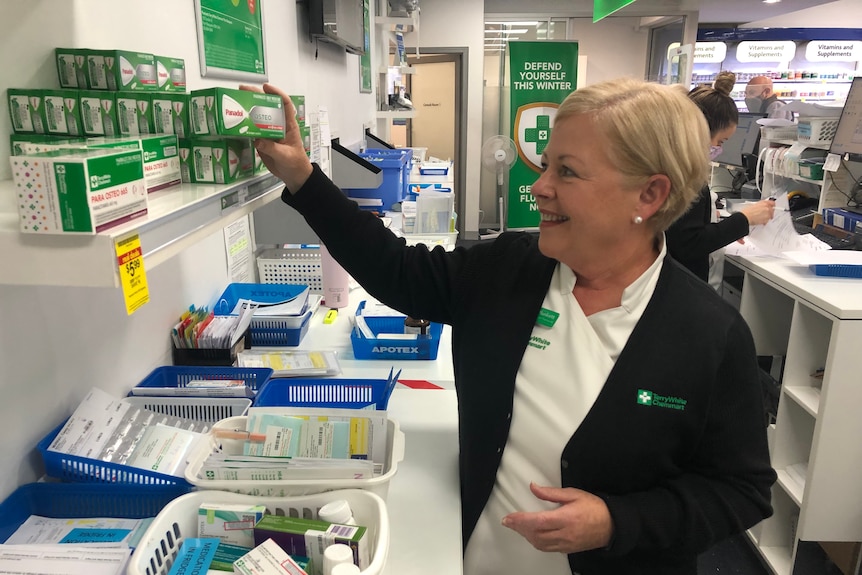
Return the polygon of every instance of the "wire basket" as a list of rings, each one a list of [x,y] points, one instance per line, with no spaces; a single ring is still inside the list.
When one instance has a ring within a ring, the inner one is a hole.
[[[341,499],[347,501],[358,525],[366,527],[369,547],[369,563],[360,571],[361,575],[380,575],[383,571],[388,553],[390,537],[390,528],[386,504],[381,498],[367,491],[347,489],[301,497],[268,497],[245,495],[220,491],[196,491],[179,497],[168,504],[155,518],[145,533],[129,561],[126,573],[130,575],[166,575],[170,570],[184,539],[198,537],[198,510],[202,503],[265,505],[268,514],[317,519],[319,509],[328,502]]]
[[[322,268],[320,252],[319,248],[297,248],[283,249],[277,248],[262,251],[257,257],[257,261],[260,283],[300,284],[309,286],[310,293],[322,294]]]

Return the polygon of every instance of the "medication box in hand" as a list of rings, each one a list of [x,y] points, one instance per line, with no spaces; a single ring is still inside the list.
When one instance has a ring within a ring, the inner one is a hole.
[[[264,138],[280,139],[284,137],[285,121],[283,102],[281,98],[275,95],[223,88],[212,88],[193,91],[191,95],[191,117],[193,134],[197,136],[218,136]]]

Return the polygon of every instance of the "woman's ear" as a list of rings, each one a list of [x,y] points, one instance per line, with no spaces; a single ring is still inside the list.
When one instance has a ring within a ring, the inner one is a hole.
[[[665,175],[661,174],[657,174],[650,177],[646,184],[642,187],[639,198],[641,206],[641,212],[647,218],[659,211],[666,201],[669,196],[671,189],[671,184],[669,178]]]

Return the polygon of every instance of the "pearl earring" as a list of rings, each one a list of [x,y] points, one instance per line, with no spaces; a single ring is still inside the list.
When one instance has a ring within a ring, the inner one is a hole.
[[[639,225],[643,223],[643,219],[642,217],[638,215],[633,218],[633,222],[635,225]]]

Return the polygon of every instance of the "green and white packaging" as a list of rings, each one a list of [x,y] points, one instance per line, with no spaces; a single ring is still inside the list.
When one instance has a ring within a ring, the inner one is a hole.
[[[87,56],[88,50],[77,48],[56,48],[55,53],[59,82],[61,88],[83,89],[88,89],[87,74]]]
[[[119,50],[87,50],[87,60],[88,88],[93,89],[117,91],[124,90],[133,91],[146,90],[157,90],[157,78],[154,54]]]
[[[290,95],[289,97],[294,106],[296,112],[295,117],[297,122],[300,127],[305,126],[306,117],[305,106],[305,95]]]
[[[34,89],[22,89],[8,88],[7,95],[11,122],[14,133],[33,134],[45,134],[46,130],[43,120],[44,116],[42,91]]]
[[[78,90],[68,89],[60,90],[42,90],[43,105],[42,109],[44,114],[43,123],[47,133],[55,135],[83,135],[78,94]]]
[[[184,183],[194,183],[195,181],[193,175],[194,173],[193,162],[191,161],[192,147],[191,141],[187,139],[181,138],[178,141],[178,153],[180,166],[181,180]]]
[[[16,192],[19,216],[20,230],[26,233],[49,234],[73,233],[82,234],[94,234],[144,215],[147,211],[147,199],[141,154],[138,150],[82,150],[74,152],[52,152],[40,155],[12,156],[10,161]]]
[[[83,135],[88,136],[117,136],[119,132],[119,125],[116,104],[116,93],[96,90],[80,90],[78,95]]]
[[[191,130],[189,112],[189,94],[184,92],[156,92],[151,95],[151,106],[154,124],[154,133],[161,134],[174,134],[181,138],[185,138],[191,136]]]
[[[243,177],[251,175],[253,171],[253,158],[251,140],[241,138],[213,139],[194,139],[191,144],[192,178],[195,183],[213,183],[224,184],[233,182]]]
[[[33,134],[10,134],[10,155],[15,156],[29,155],[65,149],[82,149],[86,147],[84,138],[69,138],[60,136],[56,136]]]
[[[157,81],[156,90],[162,91],[179,92],[186,92],[185,64],[183,59],[156,55],[154,57],[155,61]]]
[[[95,149],[127,149],[140,150],[142,154],[144,175],[147,192],[151,193],[181,183],[181,174],[178,143],[175,135],[143,135],[138,138],[92,138],[87,141],[87,147]]]
[[[154,121],[151,106],[151,95],[144,92],[139,91],[135,92],[116,92],[116,108],[120,136],[135,136],[154,133]]]
[[[223,136],[280,139],[284,137],[285,121],[283,103],[280,97],[274,95],[227,88],[211,88],[191,92],[191,117],[193,134],[197,136]]]

